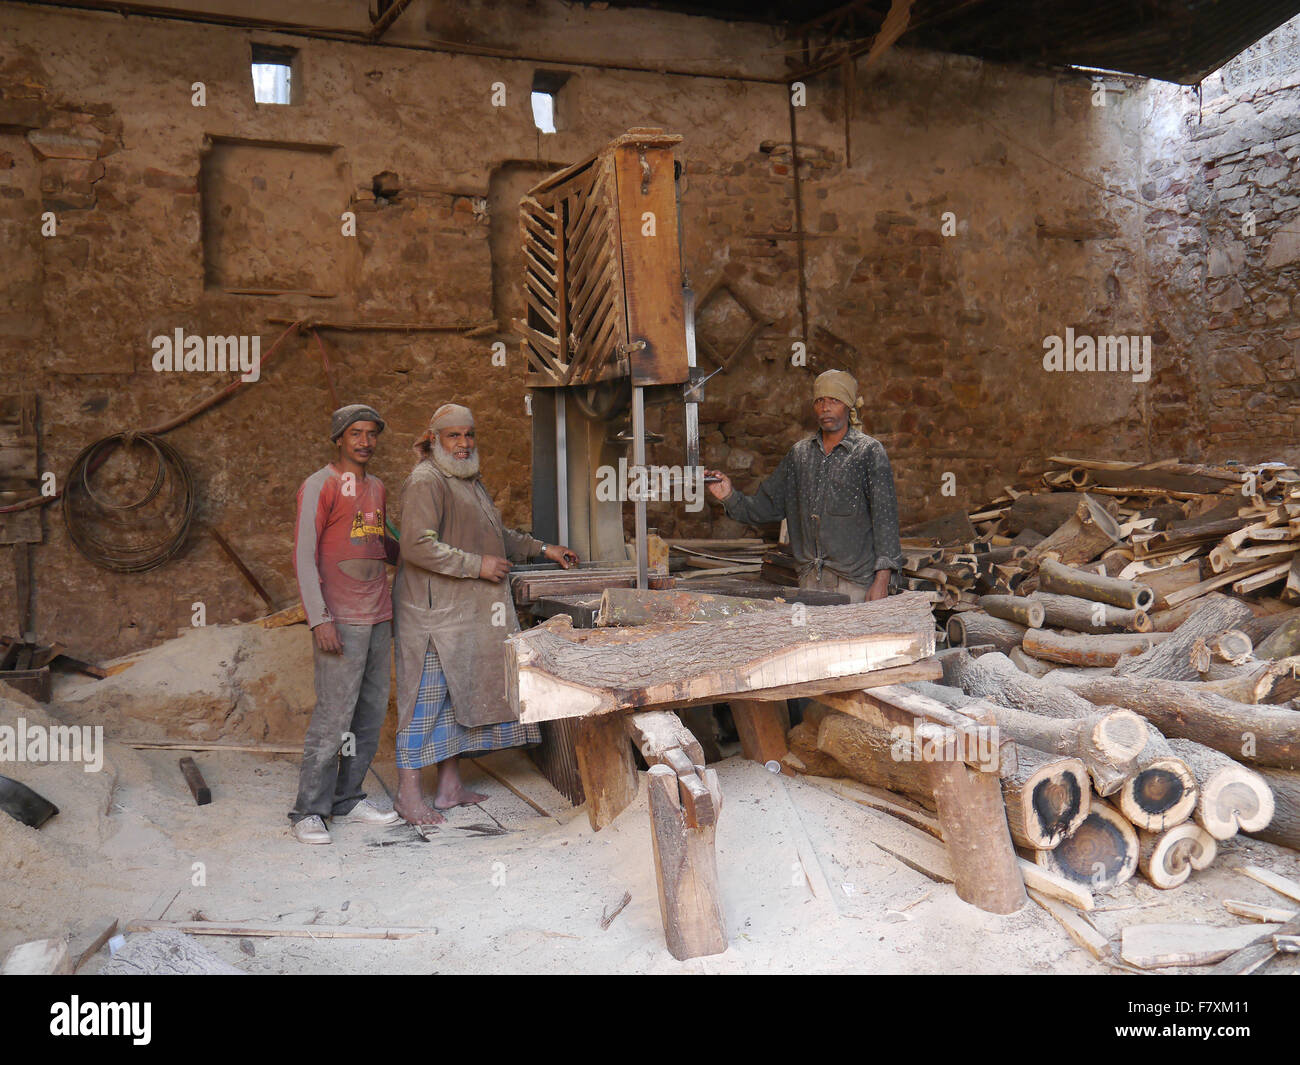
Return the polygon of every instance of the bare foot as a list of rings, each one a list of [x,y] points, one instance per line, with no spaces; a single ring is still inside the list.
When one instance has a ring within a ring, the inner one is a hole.
[[[394,810],[410,825],[436,825],[444,822],[445,818],[420,795],[412,796],[400,794],[394,804]]]
[[[463,805],[472,805],[480,803],[488,799],[487,795],[469,790],[462,785],[454,791],[444,795],[440,788],[434,799],[434,804],[437,809],[444,810]]]

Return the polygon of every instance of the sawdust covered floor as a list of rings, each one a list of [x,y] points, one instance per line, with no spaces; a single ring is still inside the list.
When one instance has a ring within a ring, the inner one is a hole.
[[[400,941],[201,937],[202,945],[249,973],[1107,973],[1034,904],[1007,918],[982,913],[870,842],[885,837],[892,821],[798,779],[783,778],[736,757],[717,764],[724,797],[716,854],[731,946],[723,955],[677,963],[665,949],[656,892],[644,790],[615,823],[599,833],[539,776],[521,752],[505,752],[484,761],[554,814],[544,817],[492,778],[468,769],[469,783],[490,797],[480,808],[459,808],[425,840],[408,825],[387,829],[339,826],[332,847],[308,847],[291,840],[286,815],[296,786],[297,757],[231,752],[195,754],[215,798],[210,806],[196,807],[177,767],[178,751],[129,749],[116,741],[163,722],[157,694],[141,683],[137,719],[122,685],[44,709],[20,696],[0,699],[0,724],[109,721],[107,754],[100,773],[85,773],[78,764],[10,765],[5,771],[54,800],[62,812],[38,832],[0,817],[0,957],[19,941],[79,932],[103,916],[293,924],[424,927],[436,932]],[[1137,879],[1098,901],[1097,925],[1114,939],[1125,924],[1173,921],[1235,926],[1220,900],[1233,897],[1275,906],[1284,901],[1231,869],[1252,862],[1300,878],[1300,857],[1270,845],[1239,839],[1225,844],[1227,856],[1174,892],[1160,892]],[[203,730],[223,743],[246,738],[254,714],[248,707],[232,716],[225,694],[216,702],[227,725]],[[255,625],[208,637],[236,653]],[[598,923],[626,892],[633,898],[606,931]],[[396,778],[390,755],[382,752],[377,768],[391,787]],[[1294,972],[1300,959],[1278,959],[1269,971]],[[108,955],[100,954],[82,971],[95,972]],[[293,737],[274,733],[260,742],[291,742]],[[273,649],[299,657],[306,646]],[[234,670],[252,669],[247,654]]]

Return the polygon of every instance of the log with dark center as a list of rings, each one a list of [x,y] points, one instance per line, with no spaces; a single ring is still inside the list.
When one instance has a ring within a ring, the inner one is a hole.
[[[1035,851],[1035,860],[1038,864],[1076,883],[1089,886],[1095,892],[1106,892],[1128,881],[1135,873],[1139,856],[1139,844],[1134,826],[1103,799],[1094,798],[1088,815],[1077,829],[1054,849]]]
[[[1043,605],[1046,625],[1084,633],[1099,634],[1127,632],[1149,632],[1152,628],[1151,618],[1142,610],[1126,609],[1078,597],[1043,591],[1037,591],[1026,598]]]
[[[1137,827],[1154,832],[1162,832],[1187,820],[1195,809],[1198,791],[1194,776],[1188,767],[1173,751],[1165,737],[1155,727],[1149,727],[1147,744],[1137,759],[1137,772],[1125,782],[1119,793],[1118,804],[1121,812]]]

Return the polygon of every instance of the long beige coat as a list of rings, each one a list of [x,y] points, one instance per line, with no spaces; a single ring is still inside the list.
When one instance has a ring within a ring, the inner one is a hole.
[[[483,554],[523,561],[544,551],[544,542],[506,527],[481,480],[450,477],[426,458],[412,471],[401,491],[400,562],[393,590],[399,727],[405,727],[413,717],[425,655],[430,639],[442,663],[457,723],[470,727],[514,720],[505,692],[504,638],[519,629],[507,579],[496,584],[478,577]],[[426,530],[434,530],[438,538],[421,540]]]

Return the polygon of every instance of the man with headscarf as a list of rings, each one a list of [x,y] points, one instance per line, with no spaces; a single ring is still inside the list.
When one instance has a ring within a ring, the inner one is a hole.
[[[791,551],[799,570],[799,586],[847,593],[852,603],[887,597],[892,573],[902,570],[896,495],[891,466],[883,445],[859,429],[857,383],[849,373],[833,369],[816,377],[812,403],[820,431],[794,445],[751,498],[733,489],[730,479],[719,471],[705,470],[711,494],[722,502],[727,516],[741,523],[757,525],[787,520]]]
[[[385,565],[397,562],[397,544],[386,532],[386,496],[382,481],[365,471],[386,423],[371,406],[352,403],[333,412],[329,439],[338,446],[338,457],[308,478],[299,489],[295,547],[295,567],[304,610],[313,635],[316,702],[305,737],[297,800],[290,817],[294,838],[306,844],[331,844],[324,820],[386,826],[400,820],[394,811],[382,811],[368,801],[361,787],[376,750],[389,699],[393,609]]]
[[[540,726],[521,724],[512,712],[505,691],[504,643],[508,634],[520,630],[506,579],[511,560],[524,561],[540,554],[566,568],[578,562],[575,552],[506,527],[481,480],[473,415],[464,405],[448,404],[439,407],[414,449],[419,460],[402,488],[400,564],[393,592],[397,627],[398,732],[396,749],[399,784],[395,808],[410,824],[436,824],[444,820],[438,810],[482,801],[486,796],[466,789],[460,775],[458,759],[496,749],[540,743]],[[440,766],[432,808],[425,802],[420,769],[432,764]]]

